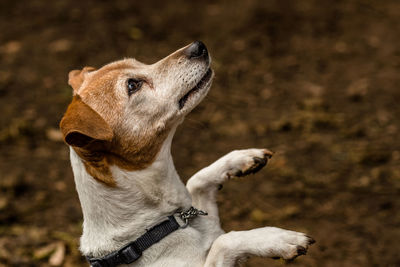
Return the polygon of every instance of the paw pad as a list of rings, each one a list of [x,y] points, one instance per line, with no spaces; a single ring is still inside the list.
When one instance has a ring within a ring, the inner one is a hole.
[[[262,169],[267,163],[270,158],[272,157],[273,153],[266,149],[249,149],[247,150],[235,151],[235,155],[236,159],[234,160],[235,164],[233,170],[229,171],[227,174],[228,179],[232,177],[242,177],[250,174],[255,173]]]
[[[260,170],[267,164],[268,160],[269,157],[260,158],[258,157],[253,157],[253,161],[254,163],[248,168],[244,170],[240,170],[238,171],[234,174],[236,177],[240,177],[248,175],[254,173],[258,172]]]

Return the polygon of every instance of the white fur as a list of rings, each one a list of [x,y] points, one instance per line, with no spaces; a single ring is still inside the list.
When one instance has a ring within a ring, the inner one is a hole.
[[[308,238],[303,234],[272,227],[267,227],[248,231],[224,233],[220,227],[215,197],[218,185],[227,179],[226,174],[243,165],[247,164],[251,158],[262,156],[264,150],[258,149],[241,150],[232,152],[196,174],[189,180],[188,187],[193,196],[193,204],[189,192],[183,184],[175,170],[170,152],[172,133],[165,143],[157,159],[149,168],[139,171],[127,172],[115,167],[112,172],[117,180],[118,188],[110,188],[98,182],[88,175],[80,159],[71,148],[71,160],[78,192],[84,216],[84,223],[83,234],[81,238],[81,250],[84,255],[103,256],[118,249],[142,235],[146,229],[156,224],[180,208],[188,208],[192,205],[210,212],[208,216],[195,218],[188,228],[178,230],[144,252],[142,257],[130,266],[188,266],[188,262],[193,266],[233,266],[238,259],[248,255],[255,255],[267,257],[279,257],[290,259],[296,255],[296,246],[300,245],[307,248]],[[147,198],[154,198],[155,203],[160,202],[155,207],[149,206]]]
[[[115,251],[144,234],[147,229],[162,221],[179,209],[184,210],[192,206],[208,212],[209,216],[201,216],[192,220],[187,228],[177,230],[146,250],[140,259],[128,266],[233,266],[237,260],[248,255],[255,255],[267,257],[281,257],[287,259],[297,256],[297,246],[308,247],[309,238],[303,234],[272,227],[267,227],[248,231],[224,233],[220,226],[216,197],[218,186],[233,176],[240,170],[246,170],[255,164],[254,157],[265,158],[267,151],[263,149],[253,149],[233,151],[197,173],[188,182],[187,187],[182,183],[175,169],[170,150],[172,140],[176,127],[187,113],[205,97],[211,83],[207,84],[204,90],[192,96],[182,110],[177,109],[176,102],[197,83],[208,67],[203,64],[191,63],[178,58],[174,65],[171,59],[179,51],[155,64],[141,68],[144,76],[155,71],[151,81],[157,85],[157,90],[148,90],[126,103],[126,110],[121,120],[127,124],[126,130],[138,131],[150,121],[158,127],[162,127],[171,117],[175,118],[174,126],[153,163],[145,169],[137,171],[127,171],[113,165],[111,169],[112,175],[116,182],[117,187],[109,187],[99,182],[88,174],[80,157],[71,149],[71,160],[76,186],[84,215],[83,231],[80,248],[83,254],[94,257],[101,257]],[[108,111],[92,103],[92,107],[104,117]],[[117,83],[116,87],[122,96],[125,85]],[[154,106],[145,106],[143,101],[150,99]],[[111,127],[125,127],[118,123]],[[164,67],[167,61],[168,68]]]

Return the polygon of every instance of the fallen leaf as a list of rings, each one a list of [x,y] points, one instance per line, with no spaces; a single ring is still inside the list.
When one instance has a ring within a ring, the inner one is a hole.
[[[129,34],[130,38],[134,40],[138,40],[142,38],[143,35],[142,30],[136,27],[132,27],[129,32]]]
[[[61,242],[57,242],[56,245],[55,251],[51,256],[49,259],[49,264],[52,266],[61,266],[64,260],[65,256],[65,244]]]
[[[6,208],[7,208],[9,202],[7,198],[8,197],[2,196],[0,196],[0,210],[2,210]]]
[[[52,50],[54,52],[61,52],[66,51],[70,49],[72,45],[71,41],[70,41],[66,39],[60,39],[55,41],[51,43],[50,42],[49,49]]]
[[[17,41],[11,41],[0,47],[0,52],[2,52],[6,54],[14,54],[18,52],[21,48],[21,43]]]
[[[63,140],[63,136],[60,130],[54,128],[50,128],[46,130],[46,135],[49,140],[57,142],[62,142]]]
[[[367,79],[363,78],[355,81],[352,83],[350,85],[347,89],[347,93],[348,97],[354,101],[358,101],[360,100],[367,95],[368,90],[369,86],[369,82]]]
[[[48,257],[54,252],[56,248],[56,244],[55,243],[51,243],[34,251],[33,256],[34,259],[40,260]]]

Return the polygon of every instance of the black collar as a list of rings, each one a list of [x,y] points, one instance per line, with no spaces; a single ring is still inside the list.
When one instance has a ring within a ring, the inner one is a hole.
[[[176,220],[175,215],[168,216],[168,219],[158,224],[147,230],[145,234],[144,234],[134,241],[128,244],[120,249],[105,256],[100,258],[96,258],[86,257],[92,267],[112,267],[117,266],[121,264],[129,264],[135,261],[140,258],[143,252],[148,248],[154,244],[158,242],[171,233],[175,231],[180,228],[185,228],[188,224],[190,219],[197,217],[199,215],[207,215],[207,213],[192,207],[186,211],[176,212],[180,218],[184,221],[184,225],[180,226]]]

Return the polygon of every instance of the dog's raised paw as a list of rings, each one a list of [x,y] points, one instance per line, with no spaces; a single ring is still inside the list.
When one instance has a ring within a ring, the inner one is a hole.
[[[296,233],[297,237],[292,236],[290,241],[286,239],[286,242],[291,242],[286,244],[286,248],[283,248],[281,258],[288,262],[290,262],[302,255],[306,255],[308,250],[309,246],[315,243],[314,239],[308,236],[304,235],[300,233]],[[296,244],[293,243],[298,243]]]
[[[267,163],[270,158],[272,157],[273,153],[266,149],[247,149],[245,150],[236,150],[227,155],[229,156],[228,161],[229,169],[226,174],[228,178],[237,177],[242,177],[250,174],[255,173],[262,169]]]

